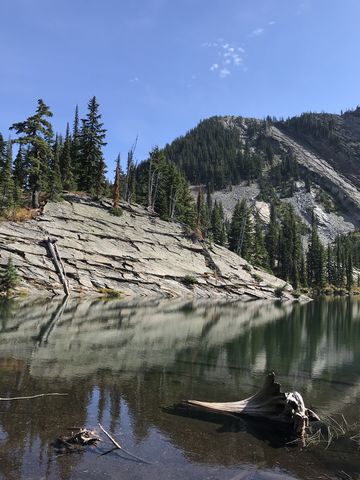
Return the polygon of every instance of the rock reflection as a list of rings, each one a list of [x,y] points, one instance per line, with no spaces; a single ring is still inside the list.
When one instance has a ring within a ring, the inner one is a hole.
[[[171,443],[163,448],[184,452],[191,464],[231,466],[249,464],[271,469],[280,464],[286,470],[297,472],[296,456],[281,450],[276,453],[264,440],[258,440],[246,428],[238,434],[231,425],[216,426],[195,420],[178,418],[165,413],[159,408],[186,398],[231,401],[253,393],[267,371],[275,369],[287,389],[297,389],[303,392],[306,400],[327,413],[346,411],[354,420],[359,417],[360,382],[360,302],[348,300],[323,300],[304,305],[282,305],[278,303],[223,303],[164,301],[135,303],[70,300],[66,303],[56,300],[46,300],[0,303],[0,391],[2,397],[54,391],[69,392],[69,397],[50,398],[28,402],[0,402],[0,470],[6,479],[20,479],[26,470],[52,478],[81,478],[72,473],[81,465],[89,465],[92,461],[88,455],[66,460],[56,459],[48,444],[67,427],[87,425],[92,426],[105,420],[111,432],[122,430],[129,442],[143,449],[142,456],[153,454],[158,439],[167,439]]]

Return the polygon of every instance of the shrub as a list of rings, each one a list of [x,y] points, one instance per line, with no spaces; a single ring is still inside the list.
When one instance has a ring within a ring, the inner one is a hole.
[[[118,207],[119,208],[111,208],[109,211],[109,213],[117,217],[119,217],[123,215],[123,211],[122,208]]]
[[[4,271],[0,276],[0,292],[4,293],[8,296],[11,292],[11,291],[15,289],[19,283],[19,277],[17,273],[16,268],[13,263],[10,256]]]
[[[196,278],[192,275],[187,275],[183,277],[182,282],[185,286],[190,287],[198,283]]]

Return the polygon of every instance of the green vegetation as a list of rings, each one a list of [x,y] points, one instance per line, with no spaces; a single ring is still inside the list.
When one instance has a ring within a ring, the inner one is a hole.
[[[193,184],[209,184],[211,191],[221,189],[231,185],[239,184],[243,180],[250,180],[258,177],[263,167],[263,160],[260,156],[252,152],[248,144],[242,145],[237,128],[228,128],[224,126],[219,117],[214,117],[203,121],[194,129],[190,130],[186,135],[177,139],[165,148],[165,153],[170,161],[174,162],[185,174],[188,180]],[[259,127],[255,124],[251,127],[255,130]]]
[[[108,298],[120,298],[123,296],[123,292],[114,289],[106,288],[102,288],[98,290],[99,293]]]
[[[19,282],[19,278],[17,273],[16,268],[13,263],[10,256],[4,271],[0,275],[0,293],[4,293],[8,297],[14,289],[18,286]]]
[[[307,251],[303,247],[304,227],[290,204],[280,203],[279,198],[292,196],[298,178],[305,178],[306,189],[310,190],[310,177],[301,177],[297,159],[289,152],[275,149],[266,133],[271,122],[282,128],[312,136],[317,139],[328,139],[333,137],[336,125],[334,117],[309,114],[278,122],[272,118],[262,122],[245,120],[246,139],[240,137],[238,127],[225,125],[227,120],[214,117],[202,122],[195,128],[162,149],[155,147],[149,154],[149,158],[137,165],[135,159],[136,140],[128,152],[126,173],[121,171],[120,154],[117,159],[113,185],[105,178],[106,164],[102,149],[106,144],[106,131],[101,120],[100,107],[95,96],[88,101],[86,118],[79,119],[79,112],[76,106],[72,130],[67,122],[65,134],[54,134],[51,122],[52,112],[42,99],[38,100],[36,111],[24,121],[15,123],[9,128],[16,132],[16,139],[5,142],[0,133],[0,216],[20,220],[32,217],[30,207],[37,210],[46,199],[61,200],[64,190],[86,192],[97,199],[106,194],[112,196],[113,204],[109,212],[115,216],[122,216],[121,201],[131,203],[135,201],[147,207],[149,212],[158,214],[162,220],[182,222],[194,240],[212,242],[229,248],[252,264],[273,273],[293,285],[296,290],[307,288],[315,292],[351,290],[354,286],[353,267],[360,268],[360,234],[340,237],[325,249],[320,240],[314,216]],[[222,204],[211,199],[212,190],[256,179],[260,184],[261,198],[271,203],[270,224],[265,226],[257,212],[252,212],[245,199],[238,201],[230,219],[226,218]],[[317,200],[323,204],[327,211],[334,211],[336,206],[328,194],[317,189]],[[197,197],[195,202],[187,181],[197,185]],[[185,277],[183,283],[190,286],[196,283],[196,279]],[[13,144],[20,145],[13,160]]]
[[[184,285],[190,288],[197,284],[198,282],[195,276],[191,275],[187,275],[183,277],[182,282]]]
[[[121,207],[118,207],[114,208],[114,207],[109,210],[109,213],[113,215],[113,216],[120,217],[123,215],[123,211]]]

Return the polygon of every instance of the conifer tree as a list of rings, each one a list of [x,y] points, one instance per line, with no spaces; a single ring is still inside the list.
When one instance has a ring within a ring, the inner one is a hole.
[[[253,237],[252,224],[250,216],[250,212],[245,199],[240,200],[242,201],[238,201],[233,212],[230,226],[229,237],[229,248],[247,260],[250,260],[252,252],[252,243]]]
[[[120,154],[119,154],[116,161],[115,176],[114,185],[113,202],[113,206],[114,210],[119,208],[120,200],[120,186],[121,182],[120,173]]]
[[[9,139],[6,145],[5,158],[2,163],[2,167],[0,171],[0,209],[4,209],[8,210],[14,207],[14,191],[15,187],[14,182],[12,171],[12,143],[10,139]]]
[[[60,159],[62,147],[61,146],[61,139],[59,135],[56,135],[55,142],[54,142],[52,158],[50,167],[49,191],[51,200],[55,201],[59,200],[63,189],[62,180],[61,170],[60,165]]]
[[[95,96],[88,102],[88,112],[86,118],[82,120],[82,127],[80,137],[80,148],[79,185],[80,189],[95,194],[98,198],[102,193],[105,179],[104,175],[105,171],[105,164],[102,151],[102,147],[106,145],[105,138],[106,131],[103,127],[103,123],[101,123],[101,114],[99,114],[99,106]]]
[[[53,137],[53,133],[51,124],[48,120],[52,115],[51,111],[41,98],[39,99],[37,108],[35,114],[29,117],[23,122],[14,123],[10,128],[15,130],[19,138],[14,142],[24,145],[28,145],[29,149],[27,157],[28,163],[28,185],[31,191],[32,197],[32,208],[38,208],[40,207],[39,198],[40,192],[47,189],[48,185],[49,171],[49,167],[52,157],[52,150],[51,146]]]
[[[130,203],[135,200],[136,188],[136,168],[134,160],[134,155],[137,143],[138,138],[136,137],[135,141],[128,153],[127,160],[126,176],[125,183],[125,201]]]
[[[72,161],[72,142],[71,140],[69,124],[67,124],[65,139],[61,152],[60,157],[60,166],[63,189],[70,191],[75,189],[75,184],[73,168]]]
[[[260,219],[259,212],[256,212],[255,216],[254,231],[253,255],[253,263],[261,267],[268,267],[268,256],[266,248],[264,235],[262,225]]]
[[[224,219],[223,216],[223,212],[221,204],[218,204],[216,200],[215,199],[211,213],[211,229],[213,240],[216,244],[221,244],[222,240],[223,228]],[[209,205],[209,203],[207,200],[207,204]],[[210,202],[210,206],[211,208],[211,204]]]
[[[268,254],[269,260],[269,264],[270,270],[274,272],[277,264],[277,258],[279,235],[279,227],[276,209],[274,202],[272,202],[270,208],[270,221],[268,229],[266,236],[266,246]]]
[[[80,159],[81,155],[80,148],[80,139],[79,120],[78,105],[76,105],[74,118],[72,135],[71,148],[71,161],[73,170],[73,174],[75,183],[77,183],[80,176],[80,168],[81,170]]]
[[[312,227],[307,257],[308,281],[308,286],[316,288],[323,288],[325,281],[324,275],[325,271],[325,253],[324,248],[320,240],[317,229],[316,221],[316,217],[313,212],[312,219]]]
[[[6,143],[1,133],[0,134],[0,171],[3,167],[4,162],[5,164],[6,152]]]
[[[4,271],[0,275],[0,292],[4,292],[8,296],[14,288],[15,289],[19,283],[19,278],[11,257],[9,259]]]
[[[25,156],[23,152],[23,147],[20,143],[19,148],[17,154],[14,161],[13,170],[14,181],[17,187],[21,189],[26,188],[27,184],[27,171],[25,159]]]

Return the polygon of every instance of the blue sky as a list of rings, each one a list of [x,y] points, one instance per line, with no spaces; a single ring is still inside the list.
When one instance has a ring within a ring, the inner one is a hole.
[[[272,115],[284,117],[311,110],[337,112],[360,104],[360,28],[360,1],[356,0],[63,0],[4,0],[1,4],[0,54],[1,62],[0,97],[1,106],[0,131],[7,137],[9,125],[32,114],[38,98],[43,98],[53,111],[55,130],[64,132],[67,120],[72,122],[75,105],[79,104],[80,116],[85,116],[88,99],[95,94],[100,104],[105,126],[108,130],[105,154],[111,175],[114,160],[120,151],[124,159],[137,134],[139,138],[136,158],[142,161],[154,145],[162,146],[209,116],[230,114],[257,117]]]

